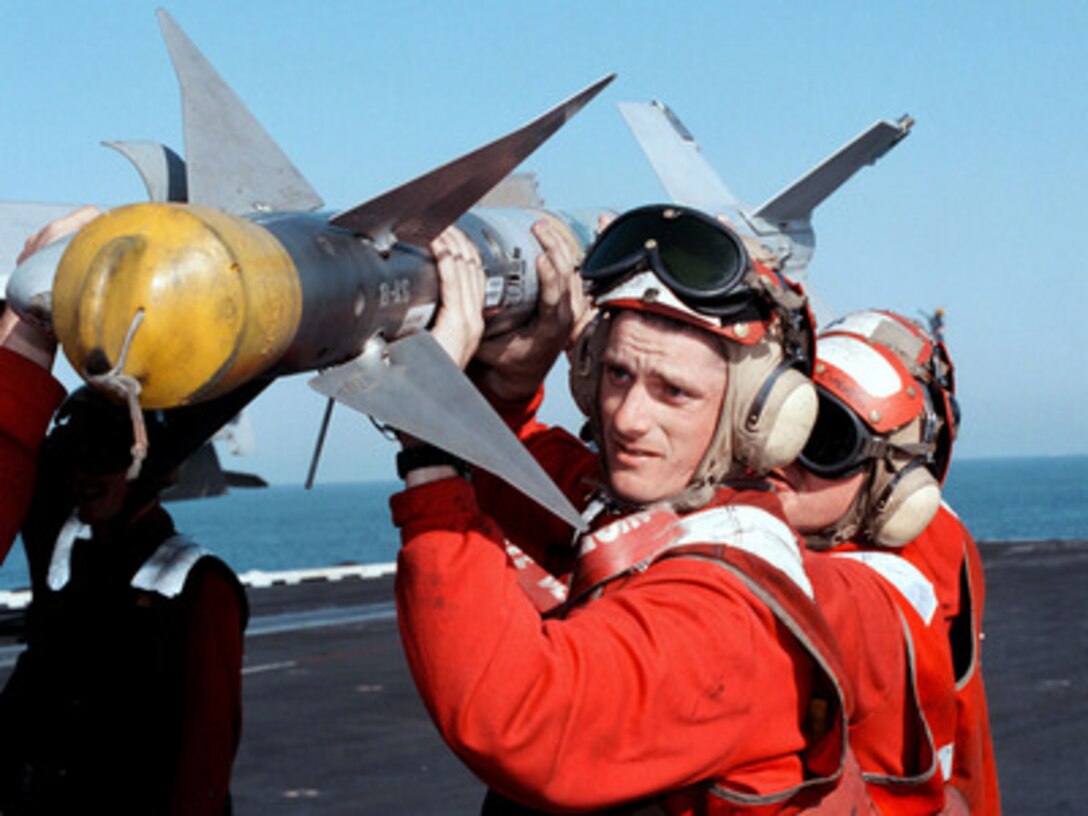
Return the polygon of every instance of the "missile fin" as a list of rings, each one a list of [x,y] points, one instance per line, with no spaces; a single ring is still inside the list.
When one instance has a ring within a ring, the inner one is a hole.
[[[663,103],[655,101],[650,103],[619,103],[620,112],[643,152],[674,203],[693,207],[709,213],[719,214],[735,211],[740,204],[703,155],[700,146],[675,114]]]
[[[261,211],[310,211],[323,206],[322,200],[255,118],[164,9],[157,15],[181,87],[189,201],[239,214]]]
[[[352,209],[336,215],[330,222],[369,237],[383,250],[396,241],[424,246],[469,209],[551,136],[615,77],[612,73],[517,130]]]
[[[538,209],[545,207],[545,203],[539,192],[538,180],[536,174],[531,172],[509,174],[487,193],[480,201],[475,204],[473,208],[515,208]]]
[[[760,218],[773,223],[807,222],[816,207],[865,165],[872,164],[909,134],[913,120],[905,116],[895,122],[884,120],[879,121],[752,213],[751,218]]]
[[[165,145],[156,142],[139,140],[135,141],[103,141],[103,145],[116,150],[128,159],[137,169],[148,191],[149,201],[158,203],[173,202],[188,202],[188,195],[185,162],[178,154]]]
[[[327,371],[308,382],[315,390],[371,417],[439,447],[499,477],[577,529],[586,528],[578,512],[462,372],[454,364],[429,333],[418,332],[387,345],[380,337],[373,338],[355,360]]]

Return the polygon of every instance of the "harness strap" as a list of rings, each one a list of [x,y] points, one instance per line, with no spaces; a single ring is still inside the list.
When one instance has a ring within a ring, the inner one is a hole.
[[[670,550],[695,544],[726,545],[733,550],[746,552],[769,564],[782,573],[810,600],[814,597],[812,586],[804,570],[800,544],[790,528],[771,513],[759,507],[745,504],[732,504],[711,507],[682,516],[669,509],[657,508],[628,515],[582,538],[578,561],[572,581],[569,603],[576,603],[622,575],[643,570]]]

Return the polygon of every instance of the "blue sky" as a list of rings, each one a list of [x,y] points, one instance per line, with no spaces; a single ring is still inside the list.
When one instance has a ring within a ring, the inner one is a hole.
[[[527,162],[550,205],[630,207],[665,197],[614,107],[617,101],[664,100],[680,115],[720,174],[740,198],[759,204],[878,118],[910,114],[918,120],[909,138],[817,209],[810,283],[835,312],[881,306],[913,313],[943,305],[965,418],[957,457],[1088,453],[1086,280],[1080,244],[1088,184],[1087,5],[1071,2],[684,2],[321,2],[195,2],[165,6],[334,209],[352,206],[512,129],[607,72],[620,74],[612,86]],[[0,200],[123,203],[144,197],[141,181],[119,156],[97,145],[104,138],[147,138],[182,148],[178,90],[154,16],[155,2],[6,2],[0,5],[0,119],[6,127],[0,159]],[[303,481],[323,402],[297,377],[276,385],[251,408],[261,452],[240,464],[281,483]],[[392,448],[362,418],[340,409],[319,479],[391,478]],[[571,426],[577,421],[560,379],[553,382],[546,415]]]

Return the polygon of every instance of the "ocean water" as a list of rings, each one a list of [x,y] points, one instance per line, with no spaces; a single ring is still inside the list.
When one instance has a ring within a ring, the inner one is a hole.
[[[254,570],[276,571],[347,564],[391,563],[395,561],[400,539],[390,520],[388,497],[401,488],[399,482],[319,485],[309,492],[300,486],[274,486],[263,489],[237,489],[222,497],[170,503],[166,505],[178,530],[225,560],[238,573]],[[0,570],[0,589],[17,589],[29,585],[26,560],[18,541]]]
[[[388,563],[394,561],[399,544],[398,532],[391,525],[387,498],[400,487],[398,482],[319,485],[309,492],[298,486],[276,486],[261,490],[235,490],[225,497],[168,504],[178,529],[221,556],[239,573],[256,569],[270,571],[348,564]],[[1088,456],[1075,457],[961,460],[954,462],[945,490],[945,496],[979,541],[1088,538]],[[28,582],[22,549],[17,545],[0,570],[0,589],[24,588]]]
[[[979,541],[1088,539],[1088,456],[973,459],[954,461],[942,493]]]

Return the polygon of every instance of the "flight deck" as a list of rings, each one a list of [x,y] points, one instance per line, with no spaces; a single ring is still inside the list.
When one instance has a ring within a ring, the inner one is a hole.
[[[236,814],[477,814],[485,789],[442,743],[418,697],[401,651],[393,602],[392,575],[248,588],[251,610],[244,666],[244,730],[232,787]],[[1088,724],[1088,617],[1082,588],[1088,585],[1088,541],[984,543],[987,593],[983,658],[1004,808],[1006,813],[1059,814],[1079,812],[1088,789],[1081,750]],[[18,609],[3,616],[8,628],[0,647],[0,682],[5,682],[16,653]]]

